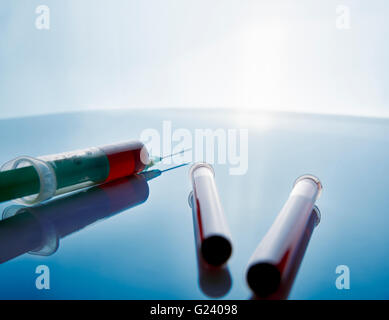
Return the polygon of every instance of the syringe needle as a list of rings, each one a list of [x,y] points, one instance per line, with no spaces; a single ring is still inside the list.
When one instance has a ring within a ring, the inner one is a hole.
[[[182,149],[181,151],[167,155],[163,156],[156,156],[150,157],[150,161],[148,165],[146,165],[145,170],[149,168],[162,161],[163,161],[163,159],[175,156],[176,155],[181,154],[192,149],[193,148],[189,148],[185,149]]]
[[[193,148],[188,148],[186,149],[182,149],[181,151],[167,155],[163,156],[160,157],[161,160],[166,158],[175,156],[176,155],[181,154],[192,149]]]

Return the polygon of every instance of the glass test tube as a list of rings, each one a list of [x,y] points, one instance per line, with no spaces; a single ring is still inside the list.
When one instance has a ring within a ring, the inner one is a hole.
[[[216,186],[214,176],[213,167],[206,163],[195,163],[190,169],[190,174],[193,190],[193,205],[196,213],[195,234],[196,232],[197,245],[204,261],[213,266],[220,266],[227,262],[232,252],[231,238],[228,226],[225,218]]]
[[[196,214],[195,207],[193,204],[193,192],[191,191],[188,198],[188,203],[192,210],[192,214],[194,226],[194,234],[195,238],[197,267],[198,267],[199,285],[200,288],[204,294],[211,298],[219,298],[227,294],[231,288],[232,284],[232,280],[230,272],[227,266],[222,267],[218,267],[212,266],[205,262],[200,251],[201,248],[197,245],[199,243],[198,234],[196,230],[197,219]]]
[[[282,282],[294,265],[307,231],[307,226],[311,220],[313,215],[317,216],[316,223],[312,225],[317,225],[319,219],[319,211],[313,207],[315,202],[320,195],[322,188],[321,182],[316,177],[309,175],[305,175],[297,179],[288,199],[271,227],[256,249],[249,262],[246,275],[247,282],[249,286],[258,297],[265,297],[276,292],[279,288]]]

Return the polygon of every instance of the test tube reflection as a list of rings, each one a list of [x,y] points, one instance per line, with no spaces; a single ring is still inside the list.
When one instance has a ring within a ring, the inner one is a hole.
[[[199,244],[200,241],[198,232],[196,230],[196,224],[197,216],[195,208],[193,201],[193,192],[189,193],[188,201],[190,208],[191,206],[194,225],[194,231],[196,251],[197,264],[198,268],[199,284],[200,288],[204,294],[211,298],[219,298],[225,296],[229,291],[231,289],[232,283],[230,272],[227,266],[220,267],[216,267],[208,264],[202,257],[201,250]]]
[[[78,231],[99,220],[107,218],[122,211],[141,204],[147,200],[149,195],[149,189],[146,175],[139,174],[85,190],[72,195],[53,200],[49,202],[30,207],[12,206],[5,209],[3,215],[4,220],[0,221],[0,264],[28,252],[41,255],[50,255],[57,250],[60,239]]]
[[[320,212],[314,205],[315,201],[320,195],[322,187],[320,182],[316,177],[309,175],[305,175],[296,180],[294,187],[287,201],[271,227],[256,249],[249,262],[246,275],[247,283],[257,297],[262,298],[268,298],[283,299],[287,298],[289,292],[295,276],[304,254],[313,230],[320,220]]]

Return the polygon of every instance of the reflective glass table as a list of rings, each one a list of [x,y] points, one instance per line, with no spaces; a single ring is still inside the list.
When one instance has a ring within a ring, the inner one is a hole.
[[[33,214],[20,214],[0,222],[0,299],[250,299],[252,295],[245,281],[245,271],[249,258],[283,206],[297,177],[310,172],[320,178],[323,185],[323,193],[317,204],[321,212],[321,222],[314,231],[289,295],[289,299],[389,299],[389,273],[388,192],[389,120],[351,117],[281,113],[243,112],[228,110],[171,110],[95,111],[0,120],[1,164],[19,155],[38,156],[139,138],[147,132],[158,132],[162,142],[168,139],[165,125],[171,126],[171,135],[185,131],[191,134],[183,141],[173,141],[173,146],[194,148],[197,129],[220,130],[228,135],[228,130],[244,128],[248,129],[248,153],[239,155],[247,160],[247,169],[241,174],[231,175],[230,169],[238,166],[227,157],[226,161],[215,158],[214,165],[216,182],[233,240],[233,254],[225,270],[215,278],[207,277],[197,263],[192,214],[187,198],[191,190],[187,165],[167,172],[151,180],[134,177],[57,198],[32,209]],[[35,269],[42,264],[50,269],[50,290],[37,290],[35,282],[38,276]],[[350,290],[339,290],[336,286],[336,267],[346,265],[350,271]],[[12,214],[15,202],[0,202],[1,213]],[[161,169],[168,168],[169,164],[161,164]],[[42,219],[31,219],[35,215]]]

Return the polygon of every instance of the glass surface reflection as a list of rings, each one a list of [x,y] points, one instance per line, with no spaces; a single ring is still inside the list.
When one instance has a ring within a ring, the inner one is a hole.
[[[389,246],[387,209],[389,202],[386,187],[389,183],[388,160],[389,120],[280,113],[249,113],[242,119],[228,110],[206,110],[200,113],[193,111],[182,112],[155,109],[130,111],[99,111],[8,119],[0,121],[0,134],[3,138],[0,164],[23,153],[35,156],[136,138],[147,128],[157,128],[162,136],[163,120],[170,119],[174,128],[188,128],[193,134],[197,128],[225,129],[249,127],[249,170],[245,176],[229,176],[227,163],[213,165],[217,174],[220,195],[234,240],[235,251],[228,266],[234,283],[223,299],[247,299],[251,294],[243,272],[251,255],[275,218],[290,191],[290,184],[298,175],[313,171],[328,186],[317,204],[324,213],[323,220],[313,233],[288,298],[293,299],[383,299],[389,297],[389,255],[382,255]],[[190,190],[187,170],[177,170],[149,183],[150,195],[145,203],[120,214],[65,238],[56,254],[44,258],[25,254],[1,265],[0,280],[0,299],[203,299],[208,297],[199,287],[199,275],[194,244],[192,213],[188,208],[187,197]],[[49,265],[56,290],[38,291],[33,284],[35,266],[42,263]],[[336,277],[335,268],[344,263],[351,269],[351,290],[338,290],[335,284]],[[21,240],[8,235],[4,245],[5,234],[2,228],[0,246],[10,247],[12,242]],[[49,140],[47,132],[61,132]],[[11,203],[0,203],[1,212]],[[78,285],[74,291],[75,281]]]
[[[104,219],[141,204],[147,200],[149,195],[149,187],[147,181],[161,174],[157,169],[149,172],[128,177],[50,201],[36,206],[28,207],[13,205],[4,209],[3,219],[0,223],[0,264],[28,252],[39,255],[50,255],[57,251],[60,239],[79,231],[88,226],[100,220]]]

